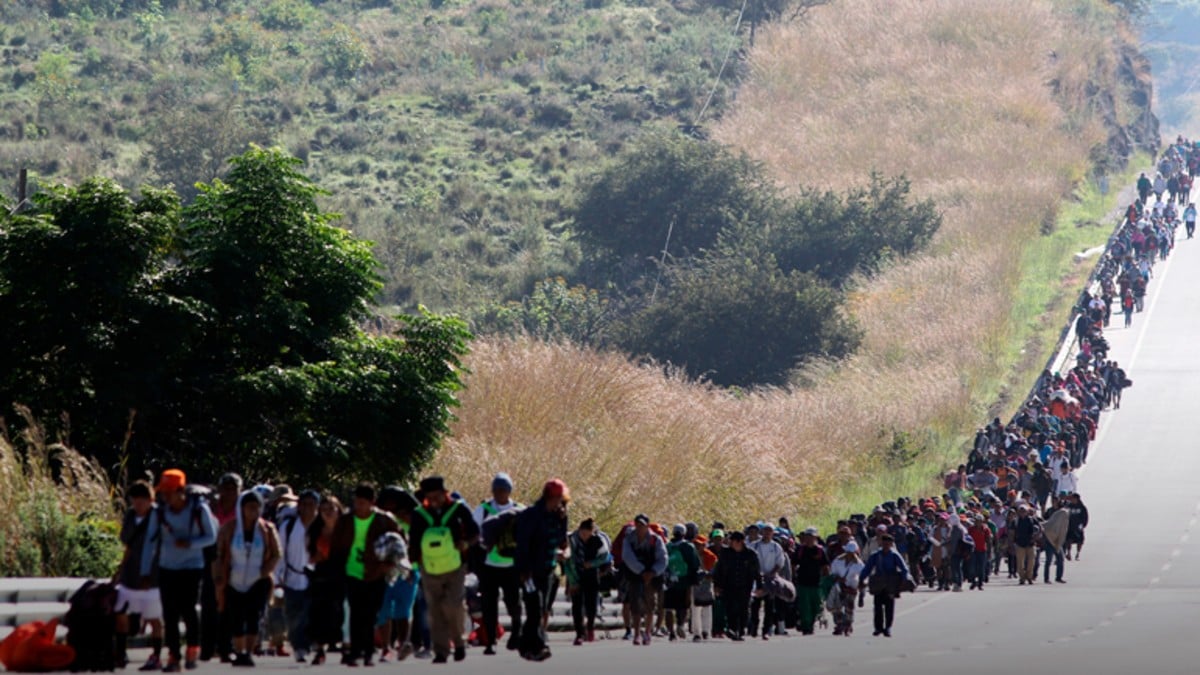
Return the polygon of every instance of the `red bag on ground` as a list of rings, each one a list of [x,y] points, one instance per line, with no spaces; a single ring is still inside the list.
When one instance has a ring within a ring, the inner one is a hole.
[[[31,622],[18,627],[0,643],[0,662],[9,672],[45,672],[65,670],[75,661],[75,651],[71,646],[55,643],[55,636],[59,620],[55,619],[48,623],[40,622]]]

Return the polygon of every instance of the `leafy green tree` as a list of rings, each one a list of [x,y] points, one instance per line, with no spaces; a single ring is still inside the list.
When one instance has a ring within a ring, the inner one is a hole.
[[[581,285],[569,286],[566,280],[560,277],[537,282],[532,292],[520,302],[512,302],[491,309],[481,320],[489,332],[524,333],[548,340],[566,339],[587,344],[595,344],[604,338],[613,319],[614,312],[610,302],[597,291]]]
[[[55,188],[38,195],[28,211],[0,214],[0,307],[7,329],[0,338],[0,357],[8,366],[0,375],[0,401],[29,404],[42,420],[66,413],[75,442],[110,467],[128,461],[133,468],[178,463],[208,475],[234,467],[262,477],[319,483],[363,477],[385,480],[408,478],[428,459],[449,425],[470,336],[461,320],[425,314],[401,318],[397,337],[368,336],[360,327],[380,286],[369,246],[333,225],[334,215],[322,212],[315,201],[322,191],[297,170],[298,161],[277,150],[254,148],[233,160],[228,179],[203,186],[195,204],[183,211],[174,192],[146,189],[137,202],[109,180],[93,179],[76,188]]]
[[[763,250],[772,252],[783,270],[811,272],[836,285],[843,285],[854,273],[873,274],[889,261],[918,252],[928,245],[941,225],[941,217],[931,200],[913,202],[910,198],[910,184],[903,176],[889,179],[873,172],[867,186],[852,189],[842,196],[833,192],[806,191],[782,207],[780,217],[772,227],[744,232],[748,239],[763,238]]]
[[[842,295],[811,273],[782,271],[771,255],[749,256],[738,250],[725,247],[693,265],[672,270],[665,295],[626,322],[621,344],[634,352],[648,354],[686,369],[690,375],[707,379],[720,385],[786,384],[788,373],[803,359],[818,356],[841,358],[851,353],[861,339],[855,324],[841,311]]]
[[[574,230],[589,255],[585,275],[597,288],[609,282],[623,288],[630,287],[655,267],[666,249],[668,261],[689,258],[714,245],[723,231],[741,223],[761,223],[767,221],[775,201],[775,190],[759,165],[745,156],[721,146],[677,134],[649,136],[587,182],[574,211]]]

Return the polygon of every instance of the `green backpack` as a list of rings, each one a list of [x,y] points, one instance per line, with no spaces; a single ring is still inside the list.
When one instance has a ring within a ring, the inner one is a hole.
[[[448,520],[460,503],[456,501],[450,506],[437,523],[423,506],[415,511],[425,520],[428,526],[425,530],[420,543],[421,557],[421,568],[425,573],[436,576],[455,572],[461,567],[463,562],[461,553],[455,544],[453,533],[447,525]]]
[[[674,542],[668,545],[668,565],[667,572],[668,580],[673,586],[681,583],[685,581],[689,575],[689,566],[682,548],[684,546],[692,546],[687,542]]]

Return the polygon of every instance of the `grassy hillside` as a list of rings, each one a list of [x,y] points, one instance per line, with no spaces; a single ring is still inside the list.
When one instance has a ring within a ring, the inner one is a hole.
[[[126,185],[170,182],[183,189],[219,174],[224,159],[242,150],[247,142],[279,143],[308,162],[307,171],[332,194],[328,201],[354,232],[375,241],[388,284],[384,303],[465,311],[524,295],[537,280],[572,270],[579,253],[564,232],[564,203],[579,172],[614,154],[643,129],[691,124],[715,85],[708,120],[721,113],[740,68],[735,60],[719,84],[715,74],[728,48],[742,42],[732,31],[737,11],[707,0],[629,2],[613,0],[523,2],[506,0],[33,0],[0,4],[0,183],[11,192],[17,169],[27,166],[41,181],[74,181],[93,174],[110,175]]]
[[[779,25],[763,32],[750,57],[751,74],[715,135],[767,163],[782,184],[841,187],[860,182],[871,169],[908,174],[918,195],[933,197],[946,217],[931,254],[888,270],[858,287],[853,310],[867,333],[861,351],[840,367],[810,370],[799,388],[736,395],[666,377],[611,354],[597,354],[567,346],[486,342],[479,346],[457,431],[436,462],[462,485],[482,485],[490,467],[507,466],[526,484],[554,472],[581,490],[582,504],[614,519],[630,504],[668,518],[718,515],[748,517],[781,511],[815,515],[931,487],[933,474],[953,459],[967,436],[1010,390],[1019,398],[1043,363],[1080,278],[1069,260],[1074,251],[1106,240],[1112,224],[1099,222],[1111,199],[1090,199],[1085,219],[1058,219],[1061,203],[1077,190],[1094,195],[1092,167],[1132,138],[1153,132],[1128,127],[1144,115],[1137,105],[1147,73],[1130,67],[1129,34],[1119,14],[1105,2],[1032,0],[999,4],[985,0],[897,0],[883,13],[871,0],[843,0],[812,11],[807,22]]]

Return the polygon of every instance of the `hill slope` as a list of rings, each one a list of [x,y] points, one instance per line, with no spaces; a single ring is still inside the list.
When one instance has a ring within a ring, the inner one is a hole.
[[[96,173],[127,185],[172,183],[185,191],[220,174],[224,159],[240,152],[248,141],[281,145],[307,161],[309,174],[332,193],[328,201],[352,231],[376,242],[388,286],[383,303],[468,311],[527,293],[535,281],[572,270],[578,252],[564,232],[564,203],[577,174],[613,154],[643,129],[693,123],[709,91],[714,94],[709,116],[720,114],[730,92],[715,76],[723,55],[744,38],[731,34],[737,9],[706,1],[511,2],[507,0],[34,0],[0,3],[0,80],[12,85],[0,88],[0,182],[14,187],[17,168],[29,167],[41,181],[76,181]],[[725,72],[724,83],[738,76],[738,63]]]
[[[1007,388],[1025,389],[1051,349],[1044,334],[1056,332],[1078,287],[1069,258],[1076,248],[1106,241],[1112,223],[1064,222],[1056,216],[1067,194],[1093,181],[1097,164],[1116,172],[1132,149],[1154,147],[1158,133],[1147,111],[1149,80],[1121,15],[1105,2],[1032,0],[999,4],[985,0],[897,0],[884,13],[870,0],[843,0],[812,11],[807,21],[764,30],[750,56],[751,74],[715,135],[765,161],[782,184],[837,187],[861,183],[871,169],[908,174],[918,195],[933,197],[946,217],[931,254],[889,270],[859,287],[853,307],[867,334],[862,351],[837,369],[810,372],[804,389],[736,395],[667,378],[615,356],[535,343],[486,343],[479,348],[457,431],[436,462],[462,485],[483,485],[489,467],[510,466],[527,483],[555,472],[582,489],[582,502],[612,519],[629,516],[616,510],[631,503],[665,517],[755,517],[784,510],[813,514],[868,486],[862,501],[876,502],[880,491],[923,490]]]

